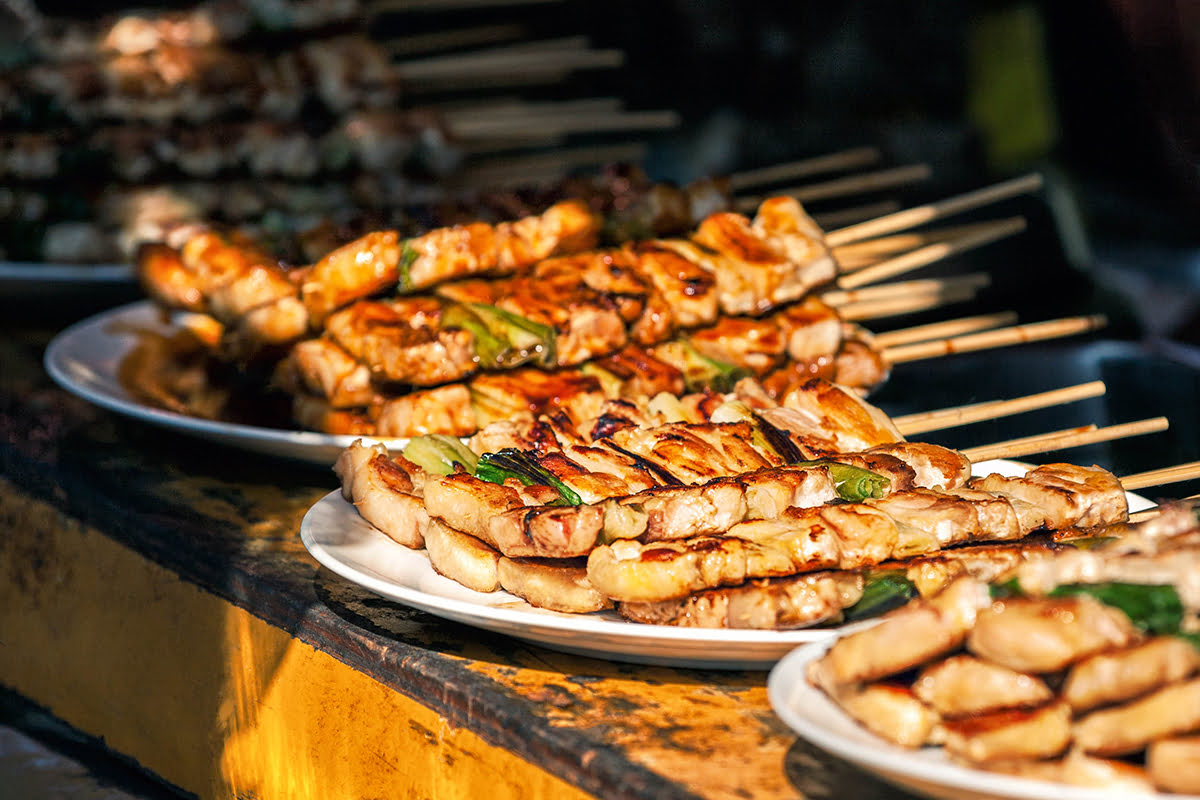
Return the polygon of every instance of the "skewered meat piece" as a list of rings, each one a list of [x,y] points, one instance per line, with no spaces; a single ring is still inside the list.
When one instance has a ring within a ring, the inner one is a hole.
[[[1009,710],[944,721],[944,747],[949,754],[973,763],[984,763],[995,760],[1050,758],[1063,753],[1071,743],[1071,713],[1068,705],[1059,700],[1034,709]]]
[[[1147,749],[1146,760],[1147,769],[1154,784],[1162,791],[1191,794],[1200,793],[1200,737],[1193,736],[1160,739],[1151,743]]]
[[[863,591],[863,574],[856,572],[837,571],[811,573],[786,578],[755,580],[739,586],[707,590],[675,600],[642,603],[628,602],[618,604],[618,610],[623,617],[637,622],[703,628],[729,628],[779,630],[810,625],[839,618],[843,610],[858,601]]]
[[[363,518],[401,544],[416,549],[424,547],[424,534],[429,526],[429,516],[422,499],[424,472],[401,457],[390,456],[385,445],[369,446],[356,442],[341,453],[334,466],[334,470],[341,480],[343,498],[353,503]]]
[[[1057,530],[1074,527],[1085,528],[1109,525],[1123,520],[1128,511],[1125,490],[1112,474],[1097,467],[1086,467],[1068,464],[1050,464],[1041,466],[1036,472],[1017,477],[1008,477],[995,474],[970,480],[971,487],[1021,500],[1044,513],[1046,527]]]
[[[840,637],[823,658],[813,662],[809,670],[808,679],[835,697],[843,687],[875,681],[918,666],[956,649],[964,642],[976,619],[976,615],[990,603],[987,584],[964,577],[952,583],[943,591],[929,598],[920,598],[884,616],[878,625]]]
[[[1076,749],[1071,749],[1064,757],[1052,759],[1030,759],[989,761],[985,765],[989,770],[1014,776],[1086,787],[1092,787],[1123,796],[1134,796],[1153,792],[1156,788],[1142,768],[1127,761],[1095,758],[1087,755]]]
[[[496,591],[500,586],[498,567],[500,554],[478,539],[453,529],[436,519],[431,519],[425,531],[425,546],[431,565],[436,572],[472,590],[486,593]]]
[[[441,305],[429,300],[399,300],[388,303],[365,300],[332,314],[326,322],[326,330],[340,346],[360,361],[370,365],[385,380],[418,382],[423,385],[435,385],[463,378],[475,371],[475,357],[470,333],[460,329],[442,329],[423,323],[427,318],[438,319],[442,313]]]
[[[975,654],[1018,671],[1029,672],[1049,672],[1059,670],[1096,653],[1130,645],[1138,638],[1138,633],[1124,613],[1089,596],[1081,595],[1061,598],[1034,598],[1018,597],[1000,600],[980,613],[967,643],[968,649]]]
[[[1038,707],[1050,701],[1055,695],[1042,679],[1036,675],[1017,671],[965,654],[957,654],[923,669],[912,686],[916,696],[943,717],[953,718],[992,713],[1005,710]]]
[[[1200,730],[1200,678],[1184,682],[1166,685],[1144,697],[1126,704],[1092,712],[1075,723],[1074,734],[1076,745],[1086,753],[1103,756],[1122,755],[1139,751],[1154,741]]]
[[[940,720],[937,714],[917,698],[911,688],[900,684],[883,682],[862,686],[842,687],[837,696],[839,704],[844,711],[874,733],[901,746],[918,747],[941,737]]]
[[[1169,636],[1153,637],[1141,644],[1111,653],[1100,653],[1075,664],[1070,670],[1062,687],[1062,696],[1077,713],[1100,706],[1130,700],[1164,684],[1180,681],[1200,670],[1200,651],[1184,640]]]
[[[520,559],[501,557],[498,566],[498,575],[501,588],[525,600],[533,606],[566,613],[586,613],[601,610],[612,607],[612,602],[592,588],[587,579],[585,566],[581,560],[567,561],[558,561],[546,559]]]
[[[695,231],[689,256],[710,267],[716,277],[722,310],[728,314],[760,314],[789,302],[798,300],[815,287],[832,280],[838,269],[823,241],[823,234],[794,198],[777,197],[764,200],[753,221],[733,212],[720,212],[707,216]],[[714,255],[710,256],[695,248],[705,248]]]
[[[406,246],[414,254],[408,258],[406,272],[399,277],[400,288],[410,291],[475,274],[509,274],[556,254],[582,251],[595,245],[599,220],[585,207],[573,201],[554,205],[542,214],[492,226],[481,223],[441,228],[406,241]]]

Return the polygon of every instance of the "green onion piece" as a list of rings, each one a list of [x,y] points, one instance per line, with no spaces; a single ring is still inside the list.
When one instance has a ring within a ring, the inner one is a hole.
[[[1019,580],[1015,577],[1002,582],[993,584],[989,586],[989,592],[991,599],[995,600],[1006,599],[1012,597],[1022,596],[1024,593],[1020,586]]]
[[[431,434],[412,438],[402,451],[403,456],[431,474],[448,475],[453,473],[457,466],[461,466],[468,472],[474,472],[478,457],[456,437],[440,434]]]
[[[677,340],[654,347],[654,354],[682,372],[687,392],[697,392],[709,389],[719,392],[730,392],[739,380],[749,375],[748,371],[739,367],[712,359],[702,354],[691,344],[682,340]]]
[[[593,362],[586,362],[578,368],[583,374],[597,379],[605,396],[611,398],[620,397],[622,392],[622,381],[617,375],[608,370],[598,366]]]
[[[1104,603],[1124,611],[1136,627],[1154,634],[1178,633],[1183,619],[1183,605],[1174,586],[1170,585],[1158,585],[1108,582],[1093,584],[1070,584],[1059,586],[1050,592],[1049,596],[1061,597],[1087,594]]]
[[[862,468],[826,459],[796,462],[795,466],[808,467],[826,467],[834,482],[836,490],[840,499],[850,502],[860,502],[866,499],[883,497],[890,485],[890,478]]]
[[[556,332],[551,326],[536,322],[496,306],[477,303],[471,303],[470,307],[496,337],[505,340],[520,364],[531,360],[542,366],[550,367],[557,365]]]
[[[406,241],[402,246],[398,266],[398,289],[401,291],[408,291],[413,288],[412,283],[411,268],[419,256],[419,252]]]
[[[507,340],[496,336],[487,324],[467,306],[456,304],[447,308],[442,319],[442,326],[448,328],[459,328],[472,334],[475,354],[481,364],[487,366],[508,364],[511,348]]]
[[[492,483],[503,484],[506,479],[515,478],[525,486],[538,485],[550,486],[558,492],[561,501],[550,504],[577,506],[583,504],[579,495],[556,476],[537,462],[531,453],[513,448],[506,448],[498,452],[485,454],[480,457],[475,469],[475,477]]]
[[[876,617],[903,605],[918,594],[915,586],[900,570],[884,570],[868,573],[862,596],[855,604],[844,610],[843,615],[844,622],[851,622]]]

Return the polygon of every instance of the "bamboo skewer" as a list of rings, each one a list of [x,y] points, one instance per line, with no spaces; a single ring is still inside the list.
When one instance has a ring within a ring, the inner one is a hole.
[[[1183,464],[1135,474],[1122,479],[1122,484],[1128,490],[1134,490],[1148,487],[1180,482],[1200,478],[1200,461],[1194,461]]]
[[[1043,185],[1042,177],[1035,173],[936,202],[912,208],[831,231],[826,234],[826,243],[831,247],[836,247],[865,239],[896,232],[921,225],[936,219],[972,209],[994,202],[1037,190]]]
[[[1130,514],[1128,521],[1131,523],[1136,523],[1144,521],[1158,515],[1162,510],[1161,505]],[[1181,498],[1185,502],[1200,499],[1200,494]],[[1179,480],[1188,480],[1195,476],[1191,476],[1188,478],[1184,478]],[[1179,482],[1177,481],[1167,481],[1170,482]],[[1122,483],[1124,487],[1124,481]]]
[[[813,220],[823,229],[828,229],[872,219],[895,212],[900,208],[900,204],[893,200],[885,200],[876,202],[823,213],[816,213],[812,215]]]
[[[563,2],[563,0],[370,0],[366,6],[365,11],[372,15],[395,12],[421,12],[486,8],[500,6],[533,5]]]
[[[1018,318],[1017,312],[1005,311],[988,314],[977,315],[948,320],[875,334],[873,340],[877,347],[886,348],[991,330],[1015,324]]]
[[[883,351],[884,357],[893,364],[926,359],[958,353],[964,353],[1021,343],[1027,343],[1079,334],[1095,330],[1104,326],[1107,320],[1103,315],[1086,315],[1013,326],[984,332],[888,348]]]
[[[680,118],[675,111],[631,111],[619,110],[599,113],[578,112],[557,114],[551,117],[498,116],[493,118],[471,119],[461,119],[449,127],[454,135],[463,139],[509,137],[555,138],[569,133],[626,130],[659,130],[673,128],[679,124]]]
[[[919,164],[891,168],[802,186],[772,190],[771,196],[791,196],[802,203],[806,203],[885,189],[927,180],[932,173],[928,164]],[[750,211],[758,207],[764,200],[765,196],[742,197],[736,201],[736,208],[741,211]]]
[[[990,223],[985,227],[957,237],[951,240],[928,245],[841,276],[836,281],[839,287],[847,289],[877,282],[933,263],[959,253],[988,244],[1023,231],[1027,225],[1023,217],[1017,217]]]
[[[812,175],[865,166],[876,163],[881,159],[881,152],[875,147],[859,147],[824,155],[731,174],[727,177],[730,191],[736,193],[753,186],[759,186],[806,177]]]
[[[958,290],[963,287],[982,288],[991,284],[990,276],[985,273],[971,273],[963,275],[941,278],[921,279],[881,284],[860,289],[848,290],[828,290],[819,295],[820,299],[827,304],[835,307],[858,302],[918,294],[935,294]]]
[[[1103,395],[1107,388],[1101,380],[1011,399],[988,401],[894,417],[893,422],[905,436],[966,425],[972,423],[1064,404]]]
[[[625,54],[618,50],[585,50],[581,51],[559,50],[510,50],[497,48],[487,51],[436,56],[399,62],[394,66],[399,79],[411,84],[449,81],[469,76],[494,77],[498,75],[510,77],[525,74],[551,73],[555,74],[572,70],[616,68],[624,64]]]
[[[529,34],[523,25],[516,24],[496,24],[476,27],[434,31],[428,33],[400,36],[379,42],[389,53],[407,56],[485,45],[492,45],[503,42],[518,40]]]
[[[834,248],[832,252],[842,270],[847,271],[871,265],[884,258],[925,246],[951,240],[961,236],[985,230],[995,223],[989,221],[953,226],[917,233],[907,233],[865,240]]]
[[[974,299],[978,290],[969,284],[950,288],[940,292],[930,292],[901,295],[848,303],[836,307],[840,317],[846,321],[859,321],[897,316],[931,310],[937,308]]]
[[[1149,419],[1099,428],[1091,425],[1040,434],[962,450],[963,454],[973,462],[1002,458],[1010,458],[1065,449],[1162,431],[1170,427],[1166,417],[1157,417]]]

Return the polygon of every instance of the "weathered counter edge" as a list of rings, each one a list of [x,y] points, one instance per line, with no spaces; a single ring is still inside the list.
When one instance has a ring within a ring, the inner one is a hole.
[[[676,798],[683,800],[696,797],[668,779],[628,760],[618,748],[595,741],[579,730],[529,722],[546,720],[537,704],[514,696],[499,683],[473,672],[456,660],[350,624],[321,601],[312,585],[318,567],[306,558],[306,568],[286,574],[264,574],[264,566],[230,545],[241,534],[220,521],[196,518],[180,519],[154,509],[140,507],[146,499],[118,495],[119,480],[108,486],[98,485],[94,477],[32,458],[4,443],[0,447],[0,470],[14,485],[84,523],[94,527],[172,572],[245,610],[392,689],[433,709],[452,725],[467,728],[488,743],[508,751],[587,792],[607,798]]]

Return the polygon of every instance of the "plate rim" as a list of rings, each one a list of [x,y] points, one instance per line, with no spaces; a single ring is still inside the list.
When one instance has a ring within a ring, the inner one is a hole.
[[[240,423],[204,419],[150,406],[140,402],[124,390],[117,394],[103,387],[77,379],[67,365],[68,351],[87,335],[103,336],[110,342],[117,362],[134,344],[130,337],[104,331],[105,326],[121,321],[161,325],[165,331],[170,325],[154,318],[163,311],[150,300],[140,300],[97,313],[66,327],[52,338],[43,355],[43,368],[61,388],[95,405],[121,415],[188,435],[219,438],[223,442],[262,453],[266,445],[276,445],[298,450],[323,450],[348,447],[354,441],[380,442],[392,446],[402,446],[408,439],[349,434],[327,434],[311,431],[268,428]],[[85,364],[112,384],[119,384],[119,379],[112,370],[97,370],[97,363]],[[331,467],[332,461],[314,454],[309,458],[298,452],[294,457]]]

